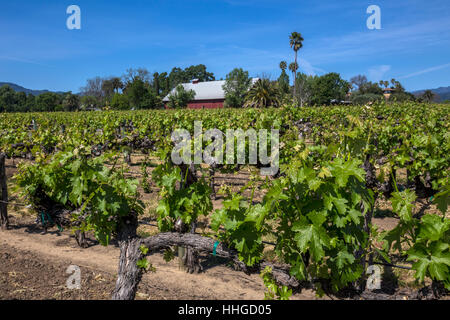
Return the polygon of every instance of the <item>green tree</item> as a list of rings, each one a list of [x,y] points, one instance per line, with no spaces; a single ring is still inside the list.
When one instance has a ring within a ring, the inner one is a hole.
[[[151,109],[159,107],[161,103],[160,99],[156,95],[151,86],[143,81],[138,77],[131,83],[127,86],[126,90],[126,94],[128,97],[129,102],[132,108],[137,109]]]
[[[107,79],[102,82],[102,86],[103,96],[104,98],[105,96],[106,100],[110,100],[114,94],[115,92],[114,83],[112,79]]]
[[[27,96],[25,92],[16,92],[16,93],[15,101],[16,107],[21,107],[25,105],[27,100]]]
[[[405,92],[405,90],[401,83],[400,82],[395,80],[395,79],[390,80],[394,82],[393,88],[394,88],[396,92]]]
[[[159,73],[157,72],[156,71],[153,75],[153,88],[157,96],[161,95],[160,94],[160,84]]]
[[[23,109],[19,111],[25,112],[29,112],[35,109],[36,106],[35,105],[36,103],[35,96],[30,93],[27,96],[26,102],[24,108],[21,108]]]
[[[389,101],[400,102],[410,101],[414,101],[416,100],[415,96],[411,93],[403,91],[399,91],[395,90],[391,95],[389,99]]]
[[[225,83],[223,89],[225,92],[225,107],[239,108],[244,106],[245,100],[245,96],[251,86],[252,81],[249,75],[248,71],[245,71],[241,68],[234,68],[226,77]]]
[[[168,102],[169,107],[175,109],[182,108],[186,108],[189,102],[195,99],[195,92],[196,91],[192,90],[187,91],[181,84],[176,87],[175,92],[170,95],[169,98],[169,104]]]
[[[59,95],[55,93],[51,92],[46,92],[36,97],[36,111],[47,112],[49,112],[56,111],[57,107],[57,106],[61,104],[61,99]]]
[[[248,92],[246,96],[245,101],[244,107],[264,108],[273,107],[278,107],[280,104],[279,98],[278,96],[279,94],[277,86],[268,79],[259,79],[252,87]]]
[[[363,94],[355,93],[356,94],[352,94],[351,100],[354,105],[364,105],[370,102],[383,101],[384,99],[383,95],[376,94],[370,93]]]
[[[96,97],[87,95],[83,95],[80,100],[81,104],[81,109],[86,110],[91,110],[99,107],[100,105],[100,103]]]
[[[153,109],[160,108],[163,104],[161,97],[157,96],[154,91],[153,91],[150,87],[144,97],[143,101],[139,109]]]
[[[68,93],[67,93],[62,103],[63,109],[66,111],[74,111],[79,109],[80,105],[80,100],[78,95],[73,94],[70,92]]]
[[[184,70],[186,83],[194,79],[198,79],[201,82],[214,81],[215,77],[213,73],[208,72],[206,66],[202,64],[197,65],[188,67]]]
[[[296,79],[296,75],[298,68],[298,64],[294,62],[292,62],[291,64],[290,62],[288,69],[290,70],[294,77],[294,79]]]
[[[398,81],[396,81],[393,77],[390,82],[391,82],[392,86],[395,87]],[[389,83],[387,80],[386,83]]]
[[[170,86],[169,91],[176,87],[180,84],[184,83],[188,83],[194,79],[198,79],[200,82],[213,81],[216,79],[213,73],[208,72],[206,66],[202,64],[197,65],[193,65],[187,68],[183,69],[177,67],[173,68],[169,75],[169,80]]]
[[[345,97],[348,92],[350,85],[347,81],[343,80],[338,73],[329,73],[322,76],[315,78],[312,85],[313,96],[312,97],[312,103],[316,105],[326,105],[331,103],[331,100],[336,100],[340,101],[345,99]]]
[[[168,77],[170,86],[170,90],[185,82],[187,82],[183,69],[176,67],[174,67],[171,71]]]
[[[352,103],[356,105],[361,105],[369,103],[369,102],[382,101],[385,99],[383,93],[382,86],[387,86],[390,84],[386,81],[381,80],[379,83],[370,82],[366,80],[368,79],[364,79],[358,83],[358,90],[354,92],[351,97]],[[352,82],[353,78],[351,80]]]
[[[127,85],[126,92],[129,101],[132,108],[139,109],[140,109],[148,92],[148,90],[145,85],[144,81],[141,78],[137,77],[132,82]]]
[[[366,82],[360,86],[358,90],[358,94],[373,94],[382,96],[383,94],[383,90],[379,85],[379,84],[371,82]]]
[[[0,88],[0,112],[12,112],[14,109],[16,102],[16,94],[14,90],[9,86],[5,85]]]
[[[294,97],[296,94],[296,75],[298,67],[298,52],[303,46],[303,42],[304,40],[301,34],[297,32],[292,32],[290,36],[290,45],[293,50],[294,50],[295,54],[295,65],[296,67],[294,73]]]
[[[124,86],[120,78],[118,77],[114,77],[109,80],[112,82],[112,86],[115,92],[116,93],[117,93],[124,88]]]
[[[422,93],[422,97],[425,101],[429,103],[433,100],[434,96],[434,93],[430,90],[425,90],[423,94]]]
[[[111,101],[111,108],[115,110],[129,110],[130,108],[130,104],[127,95],[118,93],[115,93]]]
[[[278,85],[280,92],[283,96],[289,94],[290,92],[290,86],[289,82],[290,80],[288,75],[286,72],[287,67],[287,63],[285,61],[281,61],[283,62],[280,62],[280,69],[282,70],[281,74],[278,79]]]
[[[158,84],[160,91],[160,92],[156,94],[159,95],[161,97],[165,97],[171,90],[169,78],[167,71],[162,73],[158,74]]]

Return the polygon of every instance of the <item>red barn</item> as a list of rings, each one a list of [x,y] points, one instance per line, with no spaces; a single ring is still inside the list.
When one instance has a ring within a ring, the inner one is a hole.
[[[186,91],[193,90],[195,94],[194,100],[188,103],[188,108],[193,109],[200,109],[207,108],[205,109],[224,108],[225,94],[223,87],[226,81],[217,81],[201,82],[197,79],[191,81],[191,83],[186,83],[182,85]],[[173,89],[163,100],[166,108],[168,108],[169,96],[174,93],[176,89]],[[252,83],[255,83],[257,79],[252,79]]]

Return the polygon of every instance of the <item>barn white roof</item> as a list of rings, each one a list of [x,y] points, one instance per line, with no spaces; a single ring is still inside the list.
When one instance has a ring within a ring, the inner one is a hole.
[[[186,91],[194,90],[196,94],[194,100],[206,100],[225,99],[225,93],[223,89],[223,86],[225,83],[224,79],[223,81],[215,81],[192,83],[186,83],[182,84],[182,85]],[[175,93],[176,89],[175,87],[163,100],[163,102],[169,102],[169,96]],[[257,78],[252,78],[252,85],[259,79]]]

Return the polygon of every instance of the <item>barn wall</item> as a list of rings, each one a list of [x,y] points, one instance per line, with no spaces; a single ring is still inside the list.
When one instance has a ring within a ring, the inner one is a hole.
[[[223,108],[224,104],[224,100],[203,100],[201,101],[194,101],[189,103],[188,106],[189,109],[201,109],[203,108],[208,109]]]
[[[222,99],[218,100],[202,100],[194,101],[189,103],[187,108],[190,109],[203,109],[201,108],[210,109],[223,108],[224,106],[224,101],[225,100]],[[166,102],[165,107],[167,109],[169,108],[167,103]]]

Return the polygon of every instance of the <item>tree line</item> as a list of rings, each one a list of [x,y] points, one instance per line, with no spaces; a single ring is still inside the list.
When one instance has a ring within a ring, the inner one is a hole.
[[[61,93],[47,92],[36,96],[22,92],[15,92],[10,86],[6,85],[0,88],[0,112],[41,112],[89,110],[103,109],[126,110],[150,109],[161,108],[163,104],[162,100],[173,88],[182,83],[188,82],[193,79],[199,79],[199,81],[215,81],[214,73],[208,72],[205,65],[200,64],[188,67],[184,69],[176,67],[172,69],[170,73],[166,72],[160,73],[156,72],[152,74],[146,68],[128,69],[122,76],[98,77],[87,80],[85,86],[81,88],[79,95],[71,92]]]
[[[340,104],[364,104],[384,100],[400,102],[407,101],[431,102],[436,96],[428,89],[419,98],[405,91],[400,82],[394,79],[388,81],[370,82],[365,75],[358,75],[347,81],[341,78],[340,74],[334,72],[321,75],[308,75],[299,71],[298,53],[303,46],[304,39],[300,33],[294,31],[289,38],[289,44],[295,54],[295,60],[289,64],[282,60],[279,65],[281,73],[277,80],[273,80],[266,76],[261,76],[257,82],[253,83],[248,72],[238,67],[227,74],[224,88],[225,94],[225,106],[234,108],[249,107],[264,108],[292,104],[298,106]],[[121,76],[101,77],[89,78],[79,94],[47,92],[37,96],[15,91],[7,85],[0,88],[0,112],[35,112],[91,110],[106,109],[123,110],[155,109],[164,107],[163,98],[170,93],[168,107],[173,108],[183,108],[196,97],[193,90],[186,91],[182,84],[197,78],[200,82],[216,80],[214,74],[208,71],[206,65],[200,64],[184,68],[174,67],[171,72],[151,73],[145,68],[129,69]],[[293,81],[291,86],[289,71],[292,75]]]

